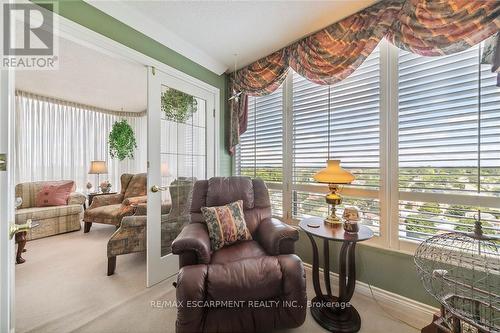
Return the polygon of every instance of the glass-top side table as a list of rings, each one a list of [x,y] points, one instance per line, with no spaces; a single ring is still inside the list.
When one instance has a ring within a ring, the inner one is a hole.
[[[356,278],[355,247],[357,242],[368,240],[373,237],[373,231],[367,227],[362,225],[359,226],[359,232],[355,234],[345,232],[343,228],[342,224],[334,225],[325,224],[322,218],[314,217],[302,219],[299,225],[302,230],[307,234],[311,242],[313,253],[313,258],[312,277],[314,289],[316,296],[312,299],[311,306],[311,313],[315,320],[324,328],[332,332],[348,333],[359,332],[361,325],[361,319],[359,313],[350,303],[352,297],[355,289]],[[343,243],[339,255],[339,292],[338,296],[333,296],[330,279],[330,261],[329,242],[331,241]],[[318,248],[314,236],[323,239],[324,259],[324,264],[323,269],[326,294],[321,290],[319,272],[319,257]]]

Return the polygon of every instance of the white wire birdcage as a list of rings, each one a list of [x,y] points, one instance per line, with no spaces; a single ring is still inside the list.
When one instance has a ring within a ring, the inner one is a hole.
[[[417,249],[415,256],[415,262],[417,270],[425,289],[438,300],[441,305],[454,316],[460,320],[475,327],[482,332],[500,332],[500,271],[499,240],[485,237],[480,234],[467,234],[454,232],[433,236],[422,243]]]

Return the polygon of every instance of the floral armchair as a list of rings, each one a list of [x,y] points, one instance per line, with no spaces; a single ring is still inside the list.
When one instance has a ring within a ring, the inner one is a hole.
[[[191,204],[191,196],[193,187],[196,179],[184,177],[179,177],[170,184],[169,188],[171,201],[161,206],[161,252],[162,256],[171,253],[171,244],[180,232],[185,224],[189,221],[189,208]],[[116,256],[126,254],[146,251],[146,237],[147,213],[146,204],[139,204],[135,212],[134,216],[128,216],[123,219],[120,226],[111,237],[107,244],[108,266],[108,276],[113,275],[116,267]]]
[[[133,215],[137,205],[147,202],[147,173],[139,174],[123,174],[121,177],[121,191],[119,194],[98,196],[93,199],[89,208],[85,211],[83,219],[85,223],[84,230],[85,233],[89,232],[93,222],[98,223],[114,225],[118,228],[121,222],[123,217]]]

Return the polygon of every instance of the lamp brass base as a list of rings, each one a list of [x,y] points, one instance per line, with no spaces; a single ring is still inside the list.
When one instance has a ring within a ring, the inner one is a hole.
[[[342,202],[342,198],[339,193],[338,194],[339,189],[338,185],[334,184],[329,184],[330,193],[329,193],[325,196],[325,200],[331,207],[330,215],[324,220],[325,223],[331,225],[335,225],[342,224],[342,222],[336,215],[336,205],[340,205]]]
[[[342,224],[341,220],[336,216],[336,215],[332,216],[331,215],[324,219],[325,224],[336,225]]]

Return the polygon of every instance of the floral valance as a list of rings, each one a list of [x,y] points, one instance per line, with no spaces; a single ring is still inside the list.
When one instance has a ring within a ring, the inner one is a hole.
[[[407,0],[404,5],[397,19],[387,33],[386,38],[397,47],[424,56],[438,56],[460,52],[482,41],[496,33],[500,27],[500,1],[493,0]]]
[[[290,67],[305,78],[318,84],[331,85],[344,79],[363,63],[384,37],[399,48],[426,56],[437,56],[460,52],[486,39],[500,30],[500,0],[382,0],[376,4],[329,26],[262,59],[232,74],[230,78],[230,94],[240,93],[239,98],[230,102],[231,129],[229,146],[231,150],[239,141],[239,137],[246,129],[247,105],[247,96],[259,96],[271,93],[279,87],[285,78]]]

